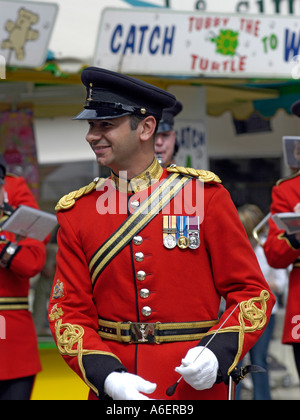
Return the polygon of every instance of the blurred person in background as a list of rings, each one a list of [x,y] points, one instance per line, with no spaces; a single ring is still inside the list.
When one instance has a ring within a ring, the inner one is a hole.
[[[288,234],[285,230],[279,229],[271,217],[269,220],[269,231],[267,239],[264,245],[264,249],[268,262],[272,267],[279,268],[286,268],[292,265],[289,277],[288,295],[287,299],[282,343],[290,345],[293,347],[294,356],[299,378],[300,380],[300,315],[299,311],[300,293],[300,233]],[[272,190],[272,200],[270,210],[271,214],[282,213],[300,212],[300,172],[298,168],[291,168],[293,173],[289,176],[278,181]],[[300,101],[296,101],[290,109],[295,116],[300,117]],[[298,155],[297,150],[294,155]]]
[[[183,107],[181,103],[177,100],[174,106],[163,110],[162,117],[159,123],[156,135],[155,136],[155,153],[158,160],[160,164],[164,167],[168,166],[175,163],[175,157],[179,149],[179,143],[176,137],[176,132],[173,127],[175,122],[174,117],[178,115],[182,111]]]
[[[253,236],[253,229],[264,219],[264,215],[262,211],[257,205],[251,204],[244,204],[238,208],[239,217],[246,231],[249,240],[258,260],[260,267],[265,278],[269,285],[271,290],[275,296],[281,295],[284,293],[288,280],[287,270],[283,269],[274,269],[269,265],[265,256],[263,248]],[[257,365],[265,369],[267,373],[256,373],[252,375],[254,390],[253,400],[271,400],[269,369],[267,360],[276,320],[276,314],[278,310],[277,301],[273,308],[270,320],[263,334],[249,352],[252,364]],[[266,241],[266,231],[265,229],[260,232],[260,236],[261,245]]]
[[[30,398],[36,374],[41,370],[36,333],[32,316],[29,310],[28,296],[30,285],[30,279],[38,274],[42,269],[45,263],[46,256],[45,243],[36,240],[27,238],[17,238],[11,232],[0,231],[0,315],[5,322],[5,337],[0,339],[0,400],[29,400]],[[11,175],[6,174],[6,164],[4,158],[0,154],[0,200],[1,222],[5,221],[18,205],[23,204],[36,208],[39,208],[24,179]]]

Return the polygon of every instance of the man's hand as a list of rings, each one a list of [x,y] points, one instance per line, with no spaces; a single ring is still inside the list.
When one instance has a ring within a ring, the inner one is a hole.
[[[156,384],[151,383],[136,375],[124,372],[111,372],[106,379],[104,385],[104,389],[107,395],[108,395],[114,400],[151,400],[146,396],[140,393],[142,392],[148,394],[150,394],[154,392],[157,386]]]
[[[186,355],[182,362],[181,366],[176,368],[175,371],[182,375],[185,381],[196,390],[200,390],[209,389],[213,386],[216,381],[219,364],[217,359],[214,353],[210,350],[201,346],[189,349]]]

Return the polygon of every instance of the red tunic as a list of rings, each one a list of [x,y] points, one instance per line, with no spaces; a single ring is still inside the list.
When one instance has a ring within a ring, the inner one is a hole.
[[[112,371],[124,367],[129,371],[158,384],[157,389],[151,398],[167,400],[166,389],[180,378],[174,370],[188,350],[200,343],[187,336],[186,341],[157,344],[125,344],[110,339],[100,338],[98,332],[98,318],[110,321],[152,323],[181,323],[199,321],[215,321],[216,325],[202,338],[201,344],[205,344],[238,303],[247,301],[252,298],[258,299],[267,291],[267,297],[257,304],[265,318],[260,328],[243,319],[239,320],[240,309],[236,310],[209,347],[216,353],[220,364],[228,368],[235,365],[261,335],[274,303],[274,296],[268,294],[269,288],[263,277],[237,213],[227,191],[219,184],[212,182],[204,185],[204,202],[202,197],[200,205],[203,218],[200,228],[200,247],[196,249],[167,249],[163,244],[163,215],[172,215],[174,211],[172,206],[157,215],[139,234],[142,240],[132,241],[122,249],[104,269],[97,280],[92,284],[90,263],[97,249],[127,218],[127,214],[98,214],[109,198],[106,192],[93,189],[79,199],[68,210],[57,212],[60,228],[58,236],[59,248],[57,259],[57,271],[49,310],[50,324],[60,352],[66,361],[88,384],[100,397],[104,398],[102,386],[107,375]],[[227,391],[224,383],[216,384],[211,390],[197,392],[182,380],[172,399],[226,399]],[[116,209],[121,208],[124,202],[143,201],[149,194],[149,189],[130,194],[120,192],[113,188],[111,192],[116,198]],[[221,320],[217,322],[221,295],[227,300],[227,308]],[[194,178],[182,192],[193,191],[197,182]],[[165,169],[155,187],[169,175]],[[144,279],[137,276],[141,272],[145,273]],[[250,312],[254,307],[250,301]],[[89,398],[96,398],[92,392]],[[107,185],[112,185],[109,178]],[[106,193],[105,200],[100,201]]]
[[[18,243],[19,247],[12,260],[10,265],[6,268],[0,268],[0,312],[2,323],[2,329],[5,325],[5,339],[0,339],[0,353],[1,357],[0,372],[0,380],[6,380],[35,375],[41,370],[37,342],[37,338],[31,313],[26,309],[3,310],[5,304],[9,308],[14,307],[8,304],[10,298],[17,298],[15,305],[18,306],[19,298],[28,298],[30,283],[29,285],[30,278],[38,274],[42,269],[45,263],[46,253],[44,243],[31,239],[25,239]],[[22,204],[37,208],[39,208],[24,179],[17,177],[8,175],[5,180],[5,188],[10,205],[14,207]],[[9,242],[15,240],[14,234],[1,231],[0,254]]]
[[[294,235],[288,235],[283,230],[279,230],[271,217],[269,220],[269,231],[267,239],[264,245],[265,254],[270,265],[275,268],[287,268],[290,264],[293,267],[290,273],[289,282],[289,287],[282,342],[285,344],[299,343],[299,312],[300,290],[300,242],[297,241]],[[271,213],[293,212],[296,204],[300,202],[300,171],[298,173],[284,180],[280,181],[273,187],[272,196]]]

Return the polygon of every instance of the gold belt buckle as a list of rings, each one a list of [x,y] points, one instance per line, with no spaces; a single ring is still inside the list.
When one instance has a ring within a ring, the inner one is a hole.
[[[140,344],[147,343],[156,343],[155,331],[156,323],[136,323],[130,322],[130,333],[131,339],[130,343],[136,343]]]

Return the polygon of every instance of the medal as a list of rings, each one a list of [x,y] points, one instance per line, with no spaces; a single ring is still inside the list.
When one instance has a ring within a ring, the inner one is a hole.
[[[165,216],[164,214],[163,219],[163,245],[168,249],[172,249],[176,247],[176,216]]]
[[[189,240],[187,236],[187,226],[186,222],[187,217],[185,216],[177,216],[177,245],[180,249],[184,249],[188,248],[189,244]]]
[[[184,236],[181,236],[178,238],[177,245],[180,249],[187,249],[189,246],[189,242],[188,238]]]
[[[199,231],[200,233],[199,220],[199,216],[194,216],[196,217],[188,217],[187,225],[187,231],[189,242],[189,248],[191,249],[195,249],[199,248],[200,244]]]

